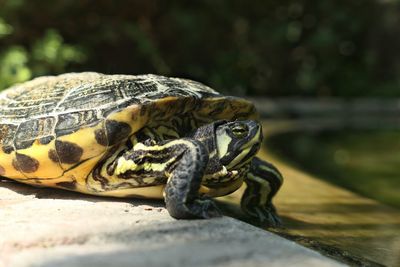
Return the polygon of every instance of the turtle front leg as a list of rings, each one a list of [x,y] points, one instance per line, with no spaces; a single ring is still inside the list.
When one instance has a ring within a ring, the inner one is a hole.
[[[176,162],[171,169],[168,181],[165,190],[165,198],[166,206],[172,217],[185,219],[192,218],[206,218],[222,216],[212,199],[200,198],[198,194],[203,176],[209,159],[207,150],[203,144],[197,140],[185,139],[181,139],[178,143],[178,149],[182,152],[180,152]]]
[[[209,160],[208,151],[204,145],[199,141],[186,138],[169,141],[165,141],[155,144],[151,142],[138,143],[130,150],[126,152],[114,161],[113,171],[115,176],[123,178],[127,181],[130,179],[142,179],[147,176],[152,176],[161,182],[164,178],[166,182],[164,193],[164,198],[166,203],[166,207],[172,217],[179,219],[200,218],[207,218],[220,216],[220,213],[212,200],[199,197],[199,190],[203,176]]]
[[[256,157],[253,157],[250,168],[244,180],[247,186],[241,201],[241,207],[244,212],[251,217],[256,219],[262,225],[267,225],[273,227],[281,226],[281,221],[272,202],[272,199],[280,188],[283,182],[283,178],[279,170],[270,163],[264,161]]]

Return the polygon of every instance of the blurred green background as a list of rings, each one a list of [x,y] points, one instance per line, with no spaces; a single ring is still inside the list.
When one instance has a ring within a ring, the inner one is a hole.
[[[223,92],[238,95],[299,96],[333,96],[344,97],[373,96],[383,97],[400,96],[400,51],[399,2],[386,0],[320,1],[273,1],[257,0],[253,1],[225,0],[185,1],[180,0],[158,1],[60,0],[0,0],[0,88],[38,76],[65,72],[90,70],[108,73],[124,73],[128,74],[151,73],[185,77],[201,81]]]

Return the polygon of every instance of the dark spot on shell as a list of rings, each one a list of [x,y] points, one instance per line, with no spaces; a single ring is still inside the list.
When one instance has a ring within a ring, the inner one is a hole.
[[[121,142],[121,141],[129,136],[131,132],[131,128],[130,125],[124,122],[120,122],[113,120],[107,120],[106,123],[106,132],[109,146]]]
[[[5,173],[5,171],[4,166],[3,168],[0,164],[0,175],[4,175]]]
[[[76,188],[76,182],[74,181],[70,182],[62,182],[56,183],[56,187],[57,186],[71,190],[75,190]]]
[[[98,144],[105,146],[109,145],[108,144],[107,137],[104,129],[97,129],[95,132],[95,138]]]
[[[15,169],[19,170],[23,172],[28,173],[34,172],[38,169],[39,165],[39,161],[38,161],[35,159],[30,157],[30,156],[18,153],[16,153],[16,157],[13,161],[12,163]]]
[[[14,147],[9,145],[5,145],[7,146],[3,146],[2,149],[4,153],[9,154],[14,151]]]
[[[57,155],[61,163],[73,164],[79,162],[81,157],[83,153],[83,149],[77,145],[73,143],[65,141],[61,141],[57,140],[55,144],[57,153]],[[49,152],[49,157],[54,161],[52,157],[50,156],[51,150]]]
[[[43,137],[39,139],[39,142],[42,144],[48,144],[55,138],[52,136],[45,136],[47,137]]]
[[[52,149],[50,149],[48,153],[49,158],[54,162],[59,163],[59,158],[57,154],[56,150]]]

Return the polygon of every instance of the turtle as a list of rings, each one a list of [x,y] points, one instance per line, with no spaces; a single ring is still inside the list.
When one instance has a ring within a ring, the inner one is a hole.
[[[271,200],[282,185],[283,179],[278,169],[271,164],[256,157],[263,138],[261,125],[254,104],[243,98],[223,95],[202,83],[187,79],[162,76],[153,74],[133,75],[104,74],[93,72],[83,72],[40,77],[11,87],[0,93],[0,176],[34,186],[59,188],[93,195],[132,198],[164,199],[166,208],[171,216],[178,219],[199,219],[220,216],[221,212],[211,198],[229,194],[240,188],[244,182],[247,186],[241,201],[241,207],[245,214],[261,223],[274,226],[279,225],[280,219]]]

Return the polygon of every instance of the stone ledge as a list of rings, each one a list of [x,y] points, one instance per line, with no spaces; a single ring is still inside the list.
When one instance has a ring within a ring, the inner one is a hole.
[[[124,200],[93,197],[64,191],[34,188],[6,181],[0,184],[0,266],[27,267],[35,266],[48,267],[80,266],[84,267],[97,266],[136,266],[267,266],[343,266],[341,264],[278,236],[229,217],[225,217],[209,220],[173,220],[160,202],[133,200]]]

